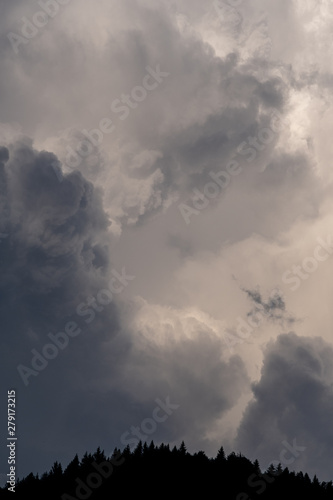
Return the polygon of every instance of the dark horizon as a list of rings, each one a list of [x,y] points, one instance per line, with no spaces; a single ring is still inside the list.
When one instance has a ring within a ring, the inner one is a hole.
[[[140,441],[132,450],[128,444],[122,451],[117,446],[109,457],[98,447],[95,453],[85,453],[80,459],[77,453],[65,468],[56,460],[51,469],[41,475],[30,474],[13,485],[8,484],[7,488],[2,490],[4,498],[10,498],[13,490],[19,498],[25,498],[31,494],[37,499],[45,497],[64,500],[85,499],[108,499],[110,494],[135,494],[139,484],[144,485],[146,499],[151,493],[156,499],[156,492],[164,484],[164,490],[174,494],[205,494],[221,492],[225,498],[240,500],[249,500],[253,498],[269,499],[294,498],[299,495],[318,500],[331,498],[333,491],[333,482],[320,482],[316,475],[312,478],[305,472],[296,473],[280,463],[271,464],[266,468],[261,468],[257,459],[252,462],[240,453],[231,452],[228,456],[221,445],[215,458],[208,458],[204,451],[200,450],[192,454],[188,452],[184,441],[178,446],[171,447],[162,443],[158,447],[153,440],[149,443]],[[293,449],[289,458],[297,454]]]

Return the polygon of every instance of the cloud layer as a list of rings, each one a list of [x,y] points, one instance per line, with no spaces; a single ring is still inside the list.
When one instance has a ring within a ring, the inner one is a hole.
[[[3,370],[9,385],[17,387],[19,403],[18,414],[21,436],[19,474],[45,470],[55,460],[66,460],[88,448],[121,446],[121,435],[151,416],[158,399],[168,398],[180,407],[150,435],[151,439],[187,443],[194,451],[201,447],[213,455],[223,442],[229,450],[237,446],[262,461],[276,460],[284,439],[295,439],[307,448],[294,465],[329,479],[331,375],[330,369],[332,312],[327,300],[333,293],[331,280],[332,174],[331,170],[332,74],[327,62],[331,54],[332,5],[327,1],[281,1],[221,2],[132,0],[122,3],[114,1],[53,3],[54,10],[43,26],[37,26],[42,4],[16,0],[4,5],[0,25],[1,86],[0,163],[0,281]],[[65,332],[69,343],[40,372],[31,366],[34,349],[41,354],[52,335]],[[16,367],[21,364],[35,370],[26,386]],[[247,334],[230,349],[230,337],[247,328]],[[326,259],[313,261],[320,240]],[[290,276],[298,276],[297,290],[290,287]]]

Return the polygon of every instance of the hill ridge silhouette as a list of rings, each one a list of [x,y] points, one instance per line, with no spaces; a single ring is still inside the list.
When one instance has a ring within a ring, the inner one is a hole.
[[[41,477],[32,473],[17,482],[14,489],[17,500],[21,498],[75,500],[99,500],[110,499],[114,494],[131,495],[141,493],[146,498],[167,498],[193,494],[197,495],[214,496],[218,493],[221,498],[228,500],[251,500],[256,499],[265,500],[305,498],[317,500],[333,498],[333,482],[320,482],[316,475],[311,479],[307,473],[290,471],[287,467],[283,468],[281,464],[271,465],[265,470],[261,470],[258,460],[251,461],[240,453],[232,452],[227,456],[222,445],[215,458],[210,458],[201,450],[192,454],[187,451],[184,441],[177,447],[170,448],[168,444],[155,445],[153,440],[149,444],[140,442],[132,451],[128,445],[122,451],[117,447],[109,457],[99,447],[93,454],[86,452],[80,460],[77,454],[64,470],[59,462],[55,462],[49,472],[43,473]],[[1,498],[11,498],[12,490],[8,491],[8,483],[0,492]]]

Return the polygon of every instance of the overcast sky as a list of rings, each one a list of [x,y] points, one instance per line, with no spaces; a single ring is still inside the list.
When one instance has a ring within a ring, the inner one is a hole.
[[[6,390],[16,389],[19,476],[48,470],[56,459],[66,465],[76,453],[136,445],[139,433],[145,440],[179,445],[183,439],[191,452],[201,449],[213,457],[220,446],[258,459],[263,468],[285,456],[285,467],[317,474],[321,480],[333,479],[333,355],[332,332],[333,261],[332,142],[333,98],[332,44],[333,4],[328,0],[229,0],[224,1],[178,0],[70,0],[46,1],[1,0],[0,159],[0,271],[2,426],[6,433]],[[1,446],[1,481],[7,472],[7,450]],[[296,442],[301,451],[283,453]]]

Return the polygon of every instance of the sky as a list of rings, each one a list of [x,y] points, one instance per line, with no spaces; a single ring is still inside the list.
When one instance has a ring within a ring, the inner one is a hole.
[[[332,49],[333,5],[327,0],[224,0],[203,2],[198,0],[85,0],[1,1],[0,34],[0,208],[1,424],[6,437],[7,391],[16,390],[17,476],[49,470],[56,459],[66,465],[74,456],[100,447],[109,455],[115,447],[135,447],[139,439],[178,446],[183,439],[190,452],[202,450],[214,457],[219,447],[240,452],[265,467],[274,462],[318,476],[320,480],[332,480],[333,352],[332,336],[333,250],[332,154],[333,86]],[[5,483],[8,451],[2,444],[0,478]]]

